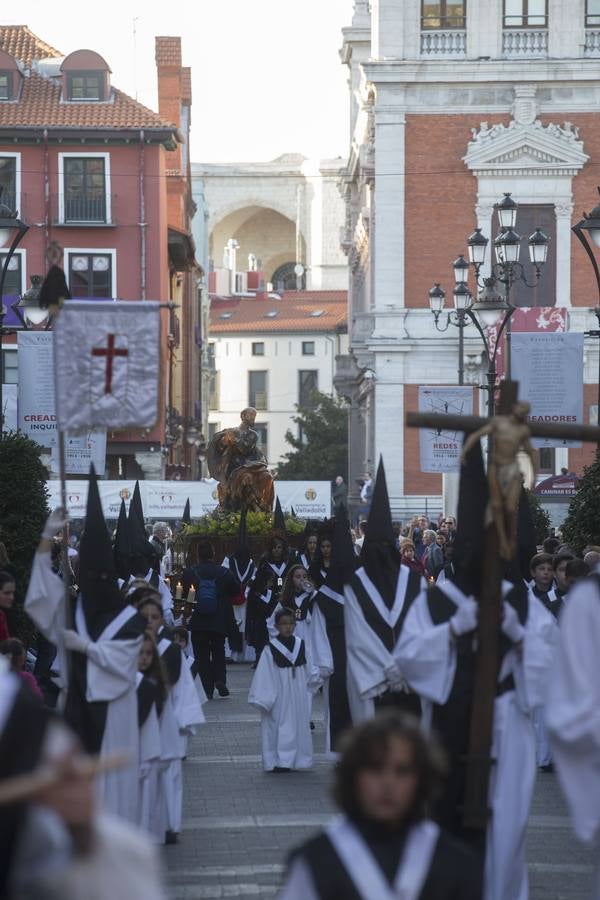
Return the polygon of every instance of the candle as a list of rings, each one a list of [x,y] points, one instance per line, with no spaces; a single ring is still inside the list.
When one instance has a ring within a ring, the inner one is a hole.
[[[195,589],[192,585],[188,593],[187,599],[187,603],[191,605],[195,604]]]
[[[175,599],[179,600],[182,599],[183,588],[182,587],[182,582],[178,580],[176,587]]]

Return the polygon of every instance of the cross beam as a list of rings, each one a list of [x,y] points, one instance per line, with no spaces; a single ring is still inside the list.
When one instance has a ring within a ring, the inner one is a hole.
[[[436,413],[423,413],[407,412],[406,417],[406,423],[408,427],[438,429],[468,433],[476,431],[487,424],[489,419],[477,416],[444,415]],[[528,427],[532,437],[551,437],[566,440],[576,440],[595,443],[600,441],[600,427],[581,424],[572,424],[557,422],[529,422]]]

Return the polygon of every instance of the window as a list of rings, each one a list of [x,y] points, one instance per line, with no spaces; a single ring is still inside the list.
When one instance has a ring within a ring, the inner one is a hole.
[[[259,448],[268,459],[268,424],[255,422],[252,429],[258,433],[258,444]]]
[[[111,298],[113,294],[112,289],[112,255],[101,253],[70,253],[69,258],[69,285],[72,296],[78,298],[92,297],[97,298]]]
[[[600,0],[586,0],[586,27],[591,28],[596,27],[600,27]]]
[[[539,463],[538,474],[544,474],[551,475],[555,473],[555,449],[550,447],[543,447],[538,449],[539,457]]]
[[[9,297],[15,297],[21,294],[23,285],[22,280],[22,261],[20,253],[14,253],[10,260],[3,288],[3,295]],[[0,253],[0,276],[4,265],[7,253]]]
[[[554,206],[550,204],[519,204],[516,221],[516,232],[523,237],[520,254],[520,261],[525,264],[528,281],[534,281],[529,261],[528,237],[539,227],[549,238],[547,261],[542,270],[542,275],[535,288],[531,289],[521,282],[516,282],[511,288],[511,302],[517,307],[552,306],[556,305],[556,223]],[[498,235],[497,215],[493,216],[493,239]]]
[[[209,442],[220,429],[220,424],[215,422],[208,422],[208,438]]]
[[[251,371],[247,374],[249,378],[248,405],[258,410],[267,410],[267,371]]]
[[[547,28],[547,0],[504,0],[504,28],[527,27]]]
[[[220,403],[220,373],[216,370],[211,370],[209,378],[209,410],[218,410]]]
[[[12,72],[0,71],[0,100],[10,100],[12,96]]]
[[[464,29],[466,26],[466,0],[455,2],[455,0],[440,0],[440,2],[428,2],[428,0],[422,0],[422,12],[421,25],[423,29],[450,29],[455,28]]]
[[[18,350],[6,349],[2,351],[2,360],[3,366],[2,371],[4,384],[18,384]]]
[[[91,71],[93,72],[68,73],[68,100],[104,100],[104,73]]]
[[[300,407],[311,408],[315,407],[315,394],[318,390],[318,370],[299,370],[299,390],[298,394],[299,398],[298,402]]]
[[[86,222],[107,222],[107,198],[106,189],[107,185],[106,160],[105,156],[97,157],[91,157],[63,156],[63,214],[61,218],[65,223]]]
[[[17,205],[17,160],[15,156],[0,156],[0,186],[2,189],[1,198],[1,202],[7,205],[13,211]]]
[[[302,341],[302,355],[308,355],[310,356],[315,355],[315,341]]]
[[[265,356],[265,346],[264,342],[252,342],[252,356]]]

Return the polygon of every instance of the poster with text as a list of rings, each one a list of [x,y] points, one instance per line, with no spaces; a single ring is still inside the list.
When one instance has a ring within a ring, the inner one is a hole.
[[[447,473],[460,471],[460,457],[463,440],[463,432],[454,430],[429,429],[423,428],[419,430],[420,438],[420,470],[426,473]],[[418,411],[424,413],[435,413],[441,415],[472,415],[473,401],[473,388],[469,386],[443,386],[439,387],[419,386]]]
[[[55,406],[53,351],[53,333],[46,331],[24,331],[18,333],[18,412],[19,430],[45,448],[52,448],[56,446],[58,437]]]
[[[529,421],[538,422],[568,424],[583,423],[583,361],[584,333],[521,333],[512,335],[511,378],[519,384],[519,399],[530,404]],[[581,442],[554,438],[535,438],[532,442],[535,447],[581,447]]]
[[[87,475],[90,470],[90,466],[93,462],[98,477],[102,477],[104,473],[106,464],[106,451],[107,433],[105,429],[96,429],[79,435],[65,434],[65,473],[69,475]],[[51,466],[53,475],[58,475],[60,471],[59,462],[58,446],[54,446],[52,450]]]

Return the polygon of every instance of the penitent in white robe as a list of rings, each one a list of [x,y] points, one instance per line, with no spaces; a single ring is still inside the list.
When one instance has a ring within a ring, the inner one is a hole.
[[[138,822],[143,829],[153,836],[157,843],[163,843],[166,829],[166,812],[165,799],[160,788],[161,766],[161,739],[159,721],[157,713],[156,704],[152,703],[150,710],[140,729],[139,795],[139,811]],[[137,681],[138,687],[143,678],[143,674],[138,672]]]
[[[500,695],[495,702],[492,754],[495,761],[490,782],[490,805],[492,812],[487,834],[485,880],[485,900],[528,900],[528,884],[525,860],[525,833],[534,788],[536,768],[535,747],[532,712],[543,704],[549,672],[552,667],[556,644],[557,626],[552,616],[537,598],[530,596],[522,646],[509,649],[502,661],[498,680],[499,684],[512,675],[516,688]],[[423,591],[411,607],[394,653],[397,662],[412,688],[424,698],[438,704],[446,704],[453,684],[456,668],[456,646],[451,638],[448,621],[434,625],[428,607],[427,592]],[[437,586],[458,607],[466,600],[456,586],[448,582]],[[502,587],[506,595],[512,586],[506,581]]]
[[[107,713],[100,754],[102,758],[117,753],[126,754],[130,763],[119,769],[104,773],[96,779],[96,791],[101,808],[134,823],[138,820],[138,782],[139,730],[137,724],[137,704],[136,683],[138,651],[143,639],[141,635],[135,639],[121,640],[113,638],[131,617],[137,615],[134,607],[128,606],[118,613],[94,642],[90,640],[81,603],[77,603],[75,618],[76,631],[87,641],[86,702],[107,702]],[[62,629],[66,618],[64,603],[64,582],[52,571],[50,552],[35,555],[25,608],[44,636],[58,646],[61,659],[65,658]],[[61,671],[67,671],[66,665],[61,665]]]
[[[308,769],[313,766],[313,753],[310,720],[309,691],[314,692],[318,687],[318,681],[312,677],[310,663],[300,664],[300,659],[306,659],[304,643],[300,638],[294,638],[294,646],[291,651],[275,637],[262,653],[250,687],[248,702],[261,711],[261,730],[263,767],[265,771],[271,771],[275,768]],[[287,660],[288,665],[276,665],[271,648]]]
[[[561,615],[559,641],[555,662],[549,677],[549,688],[546,709],[546,720],[560,784],[567,801],[575,832],[579,840],[590,846],[600,844],[600,583],[596,575],[577,583],[569,594],[569,599]],[[600,898],[600,859],[596,871],[594,899]]]

